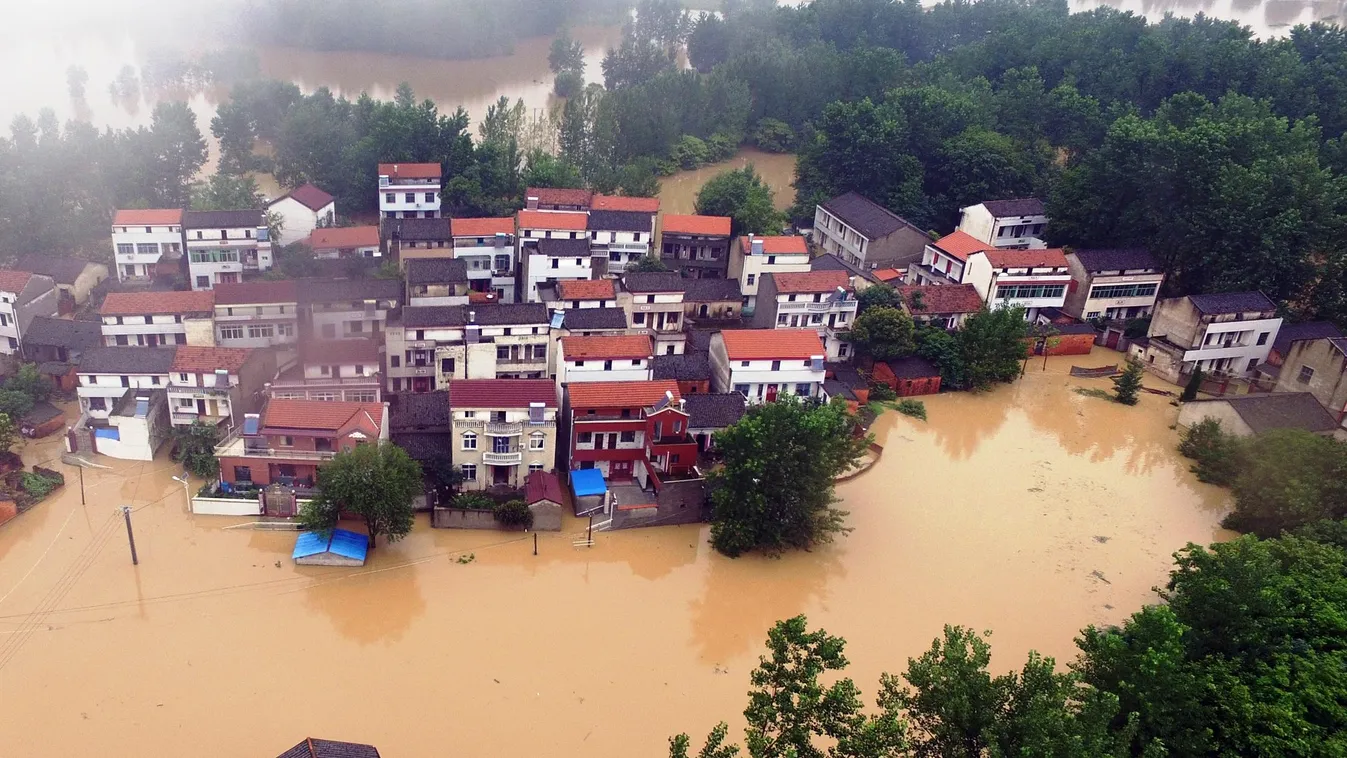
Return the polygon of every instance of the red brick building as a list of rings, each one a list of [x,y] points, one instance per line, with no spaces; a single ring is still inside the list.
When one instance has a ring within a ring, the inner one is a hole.
[[[928,361],[916,356],[909,356],[875,363],[872,370],[873,380],[886,384],[900,397],[934,394],[940,392],[941,378],[939,369]]]
[[[678,476],[690,473],[697,457],[697,445],[689,433],[689,413],[685,410],[676,381],[660,380],[640,382],[592,382],[571,384],[566,389],[565,417],[568,428],[568,450],[571,469],[599,469],[607,480],[620,482],[635,479],[644,486],[652,480],[657,490],[660,478],[667,475]]]
[[[285,399],[272,399],[259,415],[247,414],[242,426],[216,448],[216,456],[220,461],[221,480],[234,485],[267,485],[275,483],[301,488],[314,487],[317,468],[341,451],[366,442],[376,443],[389,437],[386,409],[382,403],[362,403]]]

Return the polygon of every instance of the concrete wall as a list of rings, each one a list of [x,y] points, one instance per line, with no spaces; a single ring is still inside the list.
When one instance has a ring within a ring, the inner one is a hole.
[[[1241,437],[1252,436],[1252,431],[1228,402],[1221,400],[1206,400],[1185,403],[1181,406],[1177,422],[1179,427],[1188,428],[1207,418],[1213,418],[1220,422],[1222,428],[1225,432]]]
[[[235,516],[261,515],[262,511],[260,500],[254,499],[222,498],[213,498],[196,496],[191,499],[192,513],[198,515],[212,515]]]
[[[1277,392],[1309,392],[1341,421],[1347,408],[1347,359],[1328,339],[1294,341],[1283,363],[1276,388]],[[1302,382],[1302,370],[1307,367],[1313,372]]]
[[[529,506],[534,518],[532,531],[561,531],[563,505],[549,500],[543,500]]]
[[[501,528],[491,511],[459,509],[441,507],[437,507],[432,510],[431,523],[432,527],[454,529],[480,529],[497,530]]]

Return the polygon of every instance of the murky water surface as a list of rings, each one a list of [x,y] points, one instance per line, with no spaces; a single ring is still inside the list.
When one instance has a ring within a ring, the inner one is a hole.
[[[885,452],[876,468],[839,488],[855,532],[831,546],[778,559],[723,559],[708,549],[705,528],[683,527],[600,534],[593,549],[572,546],[585,524],[540,539],[540,556],[532,556],[532,537],[507,533],[434,531],[422,519],[408,540],[378,547],[365,569],[298,568],[289,560],[294,534],[226,528],[240,519],[190,516],[172,464],[113,462],[111,471],[86,471],[84,506],[74,469],[64,492],[0,529],[0,756],[201,754],[273,755],[306,735],[373,742],[386,756],[461,755],[622,756],[663,754],[666,736],[684,729],[701,735],[721,718],[740,728],[749,674],[771,622],[799,613],[850,641],[851,674],[871,696],[880,671],[898,671],[950,622],[994,630],[995,666],[1016,667],[1031,647],[1060,658],[1071,656],[1073,636],[1085,624],[1115,622],[1152,598],[1176,548],[1225,536],[1216,525],[1227,501],[1222,491],[1196,483],[1177,454],[1168,399],[1144,394],[1139,407],[1127,408],[1073,393],[1072,387],[1107,382],[1070,379],[1067,366],[1116,362],[1118,354],[1097,349],[1096,355],[1032,365],[1022,382],[988,394],[927,397],[929,423],[889,414],[875,428]],[[141,564],[132,568],[117,506],[131,504]],[[57,456],[57,440],[24,451],[31,463]]]
[[[792,154],[774,154],[751,148],[742,148],[731,159],[688,171],[682,171],[661,179],[660,197],[662,211],[666,213],[683,214],[695,213],[696,195],[705,183],[724,171],[739,169],[751,165],[773,191],[775,208],[782,211],[794,203],[795,191],[793,186],[796,157]]]

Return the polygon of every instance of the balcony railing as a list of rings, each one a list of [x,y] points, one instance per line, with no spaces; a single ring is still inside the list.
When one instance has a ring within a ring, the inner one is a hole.
[[[555,427],[556,421],[528,422],[523,421],[517,422],[501,422],[487,421],[480,419],[455,420],[455,426],[473,429],[482,429],[486,434],[499,436],[520,434],[526,429],[535,429],[539,430],[544,428]]]
[[[547,359],[545,357],[517,357],[503,358],[497,357],[496,362],[500,365],[516,365],[529,364],[546,363]]]
[[[484,452],[482,455],[482,460],[484,464],[493,465],[515,465],[522,463],[522,452],[516,452],[500,453],[492,452]]]
[[[220,457],[237,457],[323,461],[329,461],[336,455],[335,451],[300,450],[284,448],[272,448],[260,446],[255,438],[245,438],[236,431],[215,447],[215,456]]]

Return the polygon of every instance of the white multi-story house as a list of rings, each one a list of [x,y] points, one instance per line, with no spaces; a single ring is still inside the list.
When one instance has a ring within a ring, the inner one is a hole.
[[[157,265],[161,259],[176,259],[182,256],[184,241],[182,209],[125,209],[115,211],[111,234],[114,252],[114,264],[119,281],[148,279],[154,277]]]
[[[452,459],[463,476],[465,489],[483,489],[493,486],[521,487],[528,473],[552,470],[555,465],[558,433],[558,406],[556,388],[548,379],[517,379],[511,380],[457,379],[448,383],[449,403],[452,409]]]
[[[229,210],[224,211],[187,211],[184,215],[184,227],[186,231],[186,252],[188,259],[189,282],[194,290],[208,290],[221,283],[241,282],[245,275],[269,271],[273,266],[272,252],[263,210]]]
[[[826,253],[837,256],[852,265],[865,270],[892,268],[903,270],[908,265],[920,260],[926,243],[930,240],[929,235],[902,218],[855,192],[849,192],[817,206],[811,240]]]
[[[278,245],[286,245],[305,239],[318,227],[333,227],[336,220],[334,197],[311,184],[304,184],[268,204],[267,210],[280,216],[282,223],[274,243]]]
[[[308,336],[323,340],[346,339],[359,339],[382,333],[390,316],[400,305],[403,295],[403,283],[397,280],[373,279],[308,279],[297,283],[302,313],[302,328]]]
[[[381,356],[382,342],[370,336],[364,339],[349,339],[330,341],[309,339],[300,343],[297,363],[285,368],[265,389],[271,398],[373,403],[382,401]]]
[[[181,346],[176,348],[169,375],[167,395],[171,422],[175,427],[189,425],[198,420],[218,425],[238,426],[245,413],[255,412],[262,406],[262,388],[274,375],[275,355],[269,351],[240,348]]]
[[[215,340],[213,318],[214,308],[214,293],[210,291],[170,291],[166,292],[116,292],[107,294],[99,311],[105,345],[112,346],[214,345]]]
[[[470,289],[477,292],[495,293],[497,303],[515,303],[517,267],[515,263],[515,219],[508,217],[498,218],[458,218],[450,220],[450,232],[452,236],[453,257],[464,261],[467,269]]]
[[[399,322],[390,326],[385,335],[388,372],[388,389],[393,392],[428,392],[445,388],[452,379],[547,378],[551,316],[543,304],[503,304],[404,307]]]
[[[743,298],[743,311],[747,314],[753,314],[762,277],[768,273],[799,273],[811,270],[810,256],[805,238],[801,236],[770,236],[764,237],[749,235],[737,238],[731,256],[728,277],[737,279]]]
[[[761,329],[785,329],[812,328],[824,342],[827,361],[845,360],[851,357],[850,346],[845,340],[856,317],[858,305],[851,279],[844,271],[810,271],[801,273],[769,273],[764,276],[759,293],[758,306],[753,315],[752,325]]]
[[[168,437],[171,425],[168,415],[166,390],[175,352],[175,348],[103,347],[84,351],[78,371],[76,392],[82,414],[74,429],[72,452],[94,452],[123,459],[152,460],[156,451]]]
[[[316,259],[362,258],[369,259],[381,257],[380,237],[378,226],[355,226],[353,227],[327,227],[315,229],[306,237]]]
[[[718,392],[737,392],[745,396],[750,403],[773,402],[780,394],[793,394],[806,397],[820,397],[825,376],[825,348],[815,331],[804,329],[755,330],[725,330],[712,335],[710,346],[713,388]]]
[[[0,271],[0,354],[16,354],[20,352],[25,331],[37,316],[53,316],[57,314],[59,305],[59,295],[52,277],[12,269]]]
[[[1210,376],[1247,377],[1261,363],[1265,362],[1281,327],[1282,319],[1276,316],[1276,305],[1260,291],[1198,295],[1160,300],[1155,304],[1146,344],[1142,350],[1143,362],[1147,369],[1176,384],[1186,381],[1196,367]]]
[[[633,272],[623,276],[617,302],[627,312],[629,329],[636,334],[647,334],[654,340],[655,355],[672,355],[685,353],[686,335],[683,328],[685,278],[674,272]]]
[[[214,321],[216,344],[224,347],[243,348],[263,348],[294,344],[298,340],[299,318],[299,299],[295,280],[259,281],[217,285],[214,289]]]
[[[593,274],[588,229],[588,213],[580,212],[522,210],[517,215],[519,257],[524,269],[522,300],[531,303],[541,302],[538,285],[566,280],[593,279]]]
[[[379,185],[379,210],[381,218],[441,218],[441,206],[442,172],[440,163],[383,163],[378,165]]]
[[[990,245],[975,238],[964,232],[957,230],[925,245],[921,262],[909,265],[905,277],[905,283],[912,285],[955,285],[963,283],[968,258],[971,254],[988,249]]]
[[[1074,250],[1067,253],[1068,267],[1075,285],[1068,293],[1064,310],[1074,317],[1086,319],[1104,319],[1108,320],[1141,318],[1151,314],[1164,278],[1164,273],[1159,263],[1144,249],[1100,249],[1096,250]]]
[[[655,215],[651,213],[619,210],[590,210],[588,218],[588,228],[589,242],[593,258],[592,267],[600,277],[604,272],[619,275],[625,272],[627,265],[649,255],[652,247],[655,230]]]
[[[993,248],[969,254],[964,274],[964,282],[972,284],[988,307],[1023,306],[1028,320],[1037,321],[1042,310],[1049,308],[1062,309],[1071,280],[1065,255],[1061,249],[999,249]]]
[[[1048,221],[1043,202],[1036,198],[1015,199],[987,201],[961,209],[961,218],[957,228],[985,244],[1000,248],[1027,249],[1046,249],[1046,244],[1042,238],[1044,229]]]
[[[583,336],[573,335],[559,338],[556,379],[559,387],[573,382],[616,381],[645,381],[652,379],[653,347],[650,337],[645,335],[623,335]]]

